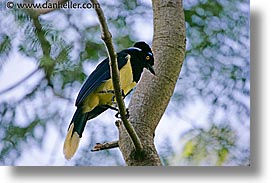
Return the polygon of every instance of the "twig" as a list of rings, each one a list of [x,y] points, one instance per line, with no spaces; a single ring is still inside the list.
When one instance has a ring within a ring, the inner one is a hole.
[[[51,56],[50,51],[51,53],[51,46],[50,42],[46,39],[46,32],[43,28],[41,23],[40,23],[38,15],[37,15],[32,11],[30,10],[29,12],[27,9],[27,12],[32,19],[33,21],[33,25],[35,28],[35,32],[40,43],[40,44],[43,54],[42,58],[40,59],[40,63],[39,67],[43,69],[45,73],[45,76],[48,82],[48,86],[52,86],[51,80],[50,80],[52,72],[53,72],[55,64],[55,62]]]
[[[103,143],[104,144],[98,143],[96,144],[91,151],[93,152],[96,151],[104,150],[108,149],[115,148],[119,147],[118,141],[111,141],[113,142],[109,142]]]
[[[39,17],[31,11],[27,11],[27,12],[32,19],[33,21],[33,25],[35,28],[35,32],[40,43],[43,53],[44,56],[49,57],[50,57],[51,45],[49,41],[45,38],[46,34],[46,32],[43,28],[39,20]]]
[[[113,83],[115,95],[121,117],[121,119],[126,129],[132,140],[135,147],[136,151],[142,151],[143,147],[141,142],[131,123],[128,120],[126,114],[126,109],[122,96],[120,84],[119,73],[117,63],[117,55],[116,55],[112,41],[112,36],[108,28],[108,26],[103,12],[97,0],[90,0],[93,4],[97,4],[99,6],[95,9],[98,16],[101,28],[102,34],[101,38],[104,42],[108,52],[110,62],[111,70],[112,81]]]

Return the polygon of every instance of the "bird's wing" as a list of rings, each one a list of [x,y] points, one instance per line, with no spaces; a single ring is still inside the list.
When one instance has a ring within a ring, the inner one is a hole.
[[[88,95],[89,95],[94,91],[103,83],[111,78],[110,73],[109,59],[107,58],[101,62],[96,68],[89,76],[84,83],[77,97],[75,105],[78,106],[85,100]],[[127,62],[129,57],[128,58],[128,53],[122,51],[117,54],[117,57],[119,71]]]

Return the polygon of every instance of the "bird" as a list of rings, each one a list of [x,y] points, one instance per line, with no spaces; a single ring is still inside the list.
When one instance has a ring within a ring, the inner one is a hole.
[[[119,110],[115,107],[115,103],[114,88],[112,82],[111,73],[109,63],[109,57],[100,62],[93,72],[89,75],[84,83],[81,88],[76,99],[75,105],[77,109],[76,110],[69,125],[63,148],[63,152],[66,159],[69,160],[73,157],[77,150],[87,121],[96,117],[108,109]],[[154,57],[152,51],[150,47],[147,43],[143,41],[138,41],[133,46],[123,50],[117,53],[117,61],[118,67],[120,74],[120,81],[123,97],[124,98],[131,92],[139,81],[143,72],[144,68],[150,71],[155,76],[154,65]]]

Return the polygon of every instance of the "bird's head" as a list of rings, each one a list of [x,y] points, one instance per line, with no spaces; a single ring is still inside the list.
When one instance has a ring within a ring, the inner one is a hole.
[[[155,72],[153,67],[154,63],[154,57],[152,51],[150,47],[147,43],[143,42],[136,42],[134,45],[134,47],[141,49],[142,53],[143,53],[144,61],[145,65],[143,66],[148,69],[151,73],[155,75]]]

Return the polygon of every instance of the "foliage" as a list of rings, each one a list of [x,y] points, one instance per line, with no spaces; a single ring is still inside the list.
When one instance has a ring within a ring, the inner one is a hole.
[[[247,159],[249,154],[248,152],[236,152],[236,146],[237,136],[234,130],[229,126],[221,126],[213,125],[208,129],[201,129],[191,130],[182,137],[182,141],[185,141],[184,146],[182,150],[182,153],[177,155],[173,161],[177,160],[181,165],[214,165],[218,166],[225,165],[230,165],[233,163],[231,162],[234,158],[234,165],[240,165],[245,162],[237,162],[237,160],[243,159]],[[238,149],[237,151],[241,151],[246,149]],[[243,157],[237,157],[241,155]]]

